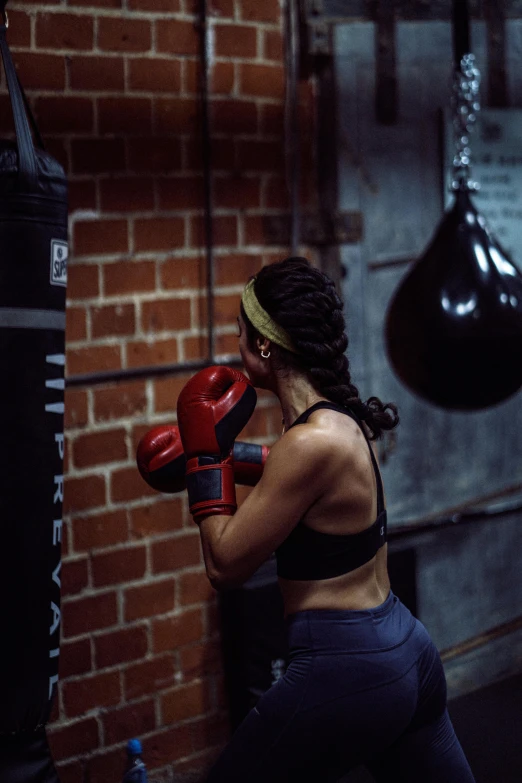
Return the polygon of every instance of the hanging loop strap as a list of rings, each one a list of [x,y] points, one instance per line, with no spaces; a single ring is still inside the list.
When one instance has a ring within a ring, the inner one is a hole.
[[[6,9],[6,7],[8,0],[0,0],[0,10],[2,18],[2,25],[7,29],[9,26],[9,21]]]
[[[0,52],[2,57],[13,114],[18,152],[18,178],[21,187],[31,186],[36,182],[37,172],[35,152],[27,115],[25,99],[6,40],[7,16],[4,3],[0,0],[0,7],[6,23],[0,26]]]

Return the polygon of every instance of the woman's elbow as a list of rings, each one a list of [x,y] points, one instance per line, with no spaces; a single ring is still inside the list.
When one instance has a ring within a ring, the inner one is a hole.
[[[243,575],[236,573],[230,568],[217,568],[214,564],[210,565],[208,563],[206,568],[207,576],[211,585],[216,591],[220,591],[236,587],[240,587],[244,582],[247,577]]]
[[[211,571],[207,570],[207,576],[211,585],[215,591],[219,591],[225,589],[226,585],[225,579],[224,581],[222,576],[219,572]]]

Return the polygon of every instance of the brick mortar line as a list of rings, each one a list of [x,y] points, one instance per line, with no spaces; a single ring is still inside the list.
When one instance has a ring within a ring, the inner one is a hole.
[[[151,220],[156,218],[167,219],[175,217],[199,218],[204,212],[204,206],[185,209],[161,209],[137,211],[128,211],[78,208],[69,212],[69,221],[71,230],[79,223],[121,221]],[[213,213],[215,217],[250,216],[250,213],[271,214],[276,215],[289,213],[289,208],[256,206],[247,208],[217,207]],[[263,182],[264,176],[258,177],[255,172],[250,171],[239,178],[245,181],[252,180],[259,180],[262,188],[281,181],[278,175],[269,175]],[[137,251],[136,256],[154,252],[162,254],[180,252],[180,248],[173,245],[172,249],[153,251]],[[215,249],[217,253],[225,254],[227,245],[222,243],[217,245]],[[191,245],[193,252],[203,252],[203,248],[199,249],[199,245]],[[236,181],[237,177],[232,174],[229,178],[221,176],[222,180]],[[141,179],[140,174],[131,175],[130,179]],[[181,188],[184,184],[182,176],[179,183]],[[119,180],[124,183],[127,177],[123,176]],[[194,179],[190,175],[187,179]]]
[[[93,516],[100,514],[100,511],[105,513],[113,511],[117,511],[126,510],[131,511],[138,508],[141,508],[147,505],[147,499],[150,504],[150,498],[148,499],[142,496],[141,497],[119,502],[110,501],[100,506],[93,506],[85,509],[68,512],[63,516],[67,519],[83,518],[87,516],[87,512],[91,512]],[[96,475],[100,475],[99,471]]]
[[[189,12],[179,11],[149,11],[141,9],[136,10],[120,8],[108,9],[98,6],[43,5],[39,3],[24,3],[20,5],[15,2],[10,5],[8,11],[23,13],[32,18],[43,15],[56,16],[78,16],[96,19],[101,18],[114,18],[129,21],[182,21],[197,24],[198,15]],[[236,24],[252,26],[257,24],[252,21],[246,22],[236,22]],[[260,25],[277,25],[277,22],[259,22]],[[218,20],[212,18],[214,24]],[[229,24],[234,24],[232,20]]]
[[[108,211],[100,210],[99,214],[79,214],[85,210],[78,210],[68,214],[72,229],[78,224],[95,223],[99,224],[115,221],[129,221],[133,228],[136,221],[168,220],[174,218],[201,218],[204,213],[204,207],[187,210],[145,210],[141,212],[132,212]],[[288,210],[260,206],[245,209],[219,208],[215,210],[214,217],[218,218],[222,217],[255,216],[268,214],[276,216],[282,214],[288,214]],[[155,253],[163,255],[170,252],[179,254],[181,248],[173,246],[172,250],[163,250],[137,251],[133,254],[134,258],[149,256],[149,254]],[[100,254],[105,258],[113,254]],[[189,245],[196,250],[199,245]],[[220,244],[218,249],[228,246]],[[76,254],[76,259],[82,256]],[[95,254],[85,254],[86,257]],[[180,183],[181,188],[184,183]]]
[[[88,639],[94,640],[103,635],[114,633],[114,628],[121,630],[132,629],[140,625],[144,625],[148,628],[151,627],[151,621],[158,619],[168,619],[169,617],[180,618],[188,611],[194,611],[194,607],[198,607],[203,610],[204,607],[208,605],[208,601],[202,601],[198,604],[191,604],[189,610],[184,606],[159,614],[122,622],[120,626],[119,624],[80,633],[62,640],[62,644],[74,643]],[[206,632],[203,633],[201,639],[211,639],[213,634]],[[195,641],[182,646],[188,646],[199,642]],[[120,663],[113,666],[121,666],[127,662]],[[75,596],[70,596],[69,604]],[[161,655],[161,652],[156,655]]]
[[[150,541],[184,538],[188,535],[189,527],[174,528],[171,532],[152,533],[136,539],[132,538],[113,544],[105,544],[85,549],[77,549],[72,543],[69,554],[63,554],[63,561],[67,562],[87,556],[92,552],[97,552],[107,549],[123,549],[133,544],[133,548]],[[175,426],[174,416],[167,413],[161,415],[157,414],[157,418],[151,417],[144,423],[151,429],[156,426],[166,425]],[[241,438],[242,442],[265,445],[268,439],[278,438],[280,434],[272,434],[268,435],[252,436]],[[183,491],[179,493],[161,493],[159,498],[153,505],[166,502],[170,499],[176,499],[178,495],[183,495]],[[136,467],[136,458],[133,454],[124,465],[119,467]],[[66,483],[68,478],[80,478],[77,474],[69,469],[64,474]],[[91,516],[77,512],[78,516],[70,519],[71,525],[76,519],[85,520]],[[71,436],[71,440],[86,433],[80,431],[77,436]],[[152,496],[144,495],[144,500]],[[97,465],[93,465],[90,469],[95,469]],[[98,513],[94,513],[92,517],[97,517]],[[70,431],[66,430],[66,436]]]
[[[155,59],[184,62],[190,59],[199,64],[199,56],[196,54],[186,54],[174,52],[170,52],[156,51],[149,49],[136,52],[125,50],[121,51],[115,50],[103,50],[102,59],[112,59],[116,60],[133,59]],[[99,59],[100,52],[89,49],[61,49],[20,44],[9,46],[12,55],[21,54],[47,55],[59,58],[72,58]],[[215,58],[218,61],[231,59],[230,58]]]
[[[68,471],[64,474],[66,479],[79,479],[89,475],[96,475],[96,468],[102,466],[106,467],[113,472],[133,468],[136,470],[136,478],[138,478],[138,471],[136,464],[135,456],[131,456],[124,461],[118,461],[98,463],[83,468],[72,465],[68,467]],[[112,549],[116,549],[128,547],[131,548],[138,548],[142,542],[149,539],[147,538],[139,539],[136,544],[133,538],[125,542],[113,545],[109,545]],[[85,550],[80,550],[79,554],[85,553]],[[165,493],[169,498],[171,493]],[[161,537],[164,534],[156,534]],[[173,536],[176,537],[184,537],[182,536]],[[73,551],[76,554],[75,548]]]
[[[124,672],[139,665],[144,662],[149,663],[159,658],[169,657],[173,657],[182,649],[190,648],[197,645],[214,644],[217,640],[212,636],[204,635],[198,639],[178,647],[156,653],[150,649],[146,656],[101,667],[96,667],[84,673],[67,677],[60,677],[60,683],[78,682],[86,678],[102,673],[109,673]],[[86,635],[81,637],[76,637],[73,644],[88,638]],[[119,631],[126,630],[126,626],[122,626],[112,633],[118,633]]]
[[[123,334],[107,334],[94,337],[90,334],[84,338],[74,340],[67,336],[67,347],[73,350],[77,347],[81,347],[87,342],[96,342],[100,344],[105,340],[128,340],[134,337],[140,337],[145,339],[165,333],[172,335],[181,339],[188,337],[207,337],[208,331],[202,324],[182,329],[176,329],[148,332],[144,330],[143,326],[131,333]],[[93,299],[89,300],[83,299],[69,299],[67,303],[69,311],[84,309],[88,319],[92,318],[93,310],[113,307],[134,305],[137,309],[137,315],[141,314],[140,305],[157,301],[161,302],[172,301],[183,301],[182,297],[170,297],[168,290],[165,297],[158,297],[155,291],[150,298],[144,298],[139,301],[128,301],[115,295],[103,300]],[[197,294],[198,298],[206,297],[205,292]],[[231,324],[230,323],[217,326],[222,329]],[[184,297],[192,302],[194,297]],[[236,293],[239,297],[242,288]]]
[[[139,509],[147,508],[151,505],[164,501],[165,497],[161,495],[157,502],[153,500],[154,495],[141,495],[140,497],[131,499],[127,501],[121,501],[108,503],[101,506],[92,506],[88,508],[71,511],[64,515],[64,520],[72,524],[77,519],[86,519],[95,516],[106,515],[113,511],[132,511]],[[185,532],[192,529],[193,522],[187,518],[186,523],[177,529]],[[163,534],[152,534],[143,538],[143,540],[160,537]],[[182,505],[187,508],[187,498],[181,493],[182,497]],[[65,473],[66,482],[68,478],[78,478]],[[100,475],[100,472],[92,471],[91,475]],[[182,510],[181,515],[183,520],[186,518]],[[171,423],[176,423],[176,421],[171,421]],[[131,535],[130,531],[127,535]]]
[[[197,169],[190,171],[181,171],[170,174],[139,172],[115,172],[114,176],[102,173],[89,177],[84,174],[71,174],[68,178],[71,183],[84,183],[93,181],[98,187],[107,182],[117,182],[124,183],[130,179],[150,181],[154,185],[164,183],[184,185],[186,180],[199,180],[203,185],[203,174]],[[75,221],[110,215],[121,215],[124,219],[132,217],[137,218],[143,214],[153,214],[166,212],[170,214],[181,213],[200,212],[204,210],[204,205],[184,209],[164,208],[159,207],[151,209],[135,210],[123,210],[97,209],[78,207],[70,212],[69,219],[74,217]],[[213,175],[213,183],[224,183],[237,180],[260,182],[261,185],[269,185],[273,180],[281,181],[283,175],[278,169],[266,170],[249,170],[240,172],[220,170]],[[241,206],[226,207],[216,206],[213,213],[218,216],[222,214],[233,214],[242,213],[246,209]],[[288,208],[278,207],[266,207],[274,212],[288,212]],[[270,142],[279,141],[279,137],[263,136],[261,140]],[[261,209],[261,206],[247,207],[248,211]],[[250,137],[244,141],[259,141]]]
[[[100,300],[98,297],[84,298],[77,300],[70,298],[67,305],[77,302],[91,305],[90,309],[98,307],[110,306],[112,307],[120,305],[125,306],[133,303],[137,308],[144,303],[148,303],[158,301],[167,301],[174,300],[179,301],[188,300],[192,301],[206,297],[206,291],[203,289],[195,288],[185,289],[181,286],[172,289],[166,288],[162,288],[150,291],[116,294],[107,295]],[[229,293],[228,289],[213,292],[218,296],[229,296],[242,293],[242,285],[238,284],[233,291]],[[188,329],[172,329],[173,332],[185,333]],[[117,337],[129,337],[133,335],[114,335]],[[191,331],[196,327],[190,327]],[[95,339],[103,339],[103,335],[102,337]]]
[[[90,548],[87,550],[74,551],[62,557],[62,562],[65,564],[73,563],[88,558],[93,554],[100,555],[106,550],[111,553],[123,552],[132,549],[148,548],[149,537],[138,539],[131,539],[125,542],[120,542],[113,544],[106,545],[103,547]],[[195,536],[195,534],[181,534],[178,529],[165,537],[169,539],[183,538],[189,535]],[[136,577],[133,582],[144,577]],[[81,592],[85,590],[90,588],[83,588]],[[79,595],[75,593],[70,596]]]
[[[85,673],[64,678],[60,678],[60,684],[76,683],[91,679],[102,674],[113,674],[120,673],[125,674],[128,670],[137,666],[141,663],[149,663],[160,658],[173,658],[176,650],[164,651],[158,654],[153,653],[141,658],[122,662],[110,666],[92,670]],[[199,676],[191,680],[172,683],[166,686],[161,687],[151,695],[133,697],[124,700],[124,704],[129,705],[136,704],[151,698],[155,694],[161,695],[170,690],[177,689],[181,689],[197,681],[203,680],[203,677]],[[81,713],[88,717],[88,713],[98,709],[104,710],[106,707],[93,707],[86,713]],[[189,647],[200,643],[205,640],[201,639],[181,647]],[[78,716],[65,716],[70,720]],[[208,641],[213,642],[210,638]]]
[[[189,538],[197,538],[197,532],[186,528],[178,528],[169,533],[165,532],[151,536],[143,537],[113,544],[106,544],[102,546],[85,549],[75,550],[71,553],[62,557],[64,564],[86,559],[92,555],[102,555],[107,552],[113,553],[126,551],[129,549],[149,548],[150,544]],[[200,568],[203,564],[203,560],[201,563],[184,566],[181,566],[174,571],[177,573],[189,568]],[[83,589],[102,589],[103,586],[93,586]],[[131,581],[139,581],[145,577],[137,577]],[[71,599],[79,594],[75,593],[70,595]],[[163,497],[173,497],[170,495],[163,495]],[[160,572],[158,572],[154,575],[159,576]],[[164,574],[168,572],[161,572]]]
[[[97,341],[93,348],[112,348],[120,346],[123,349],[128,349],[132,343],[148,343],[147,339],[139,335],[136,337],[132,337],[120,343],[113,343],[108,341]],[[167,332],[163,332],[155,336],[155,342],[160,343],[165,341],[178,340],[183,340],[195,338],[205,339],[206,335],[192,334],[185,335],[181,338],[176,334]],[[80,351],[88,345],[87,341],[70,345],[67,346],[68,350],[72,352]],[[234,336],[236,333],[237,325],[230,325],[233,327],[227,331],[221,331],[217,332],[217,336]],[[121,367],[120,369],[125,370],[136,370],[141,368],[134,365]],[[216,356],[227,355],[224,351]],[[239,361],[239,353],[237,357]]]
[[[132,587],[142,587],[151,584],[149,580],[153,577],[165,576],[168,572],[165,571],[157,572],[150,571],[150,573],[146,573],[142,576],[123,583],[118,583],[118,586],[124,585]],[[188,536],[194,536],[194,533],[184,533],[186,534],[175,536],[172,534],[154,539],[154,543],[162,544],[167,541],[177,540],[179,538],[185,538]],[[97,546],[96,549],[88,550],[96,555],[112,554],[112,552],[121,551],[125,547],[120,547],[118,550],[107,547],[101,549]],[[199,563],[191,566],[181,566],[175,569],[172,573],[179,575],[192,572],[186,570],[189,568],[204,568],[203,563]],[[89,585],[82,590],[81,594],[75,593],[70,595],[70,599],[88,597],[84,594],[90,590],[102,589],[103,586]],[[77,559],[84,559],[89,556],[82,552],[78,552]],[[142,544],[149,550],[148,544]],[[64,556],[64,563],[69,561]],[[141,539],[144,543],[147,539]]]
[[[164,654],[178,652],[181,648],[190,648],[198,645],[215,643],[214,634],[202,637],[198,640],[183,645],[179,648],[175,648],[165,653],[160,653],[155,657],[160,657]],[[76,643],[90,638],[94,632],[90,631],[72,636],[62,638],[61,643],[70,644]],[[122,619],[111,625],[101,629],[111,633],[115,633],[126,629],[126,621]],[[211,603],[214,599],[212,597],[205,601],[183,605],[183,608],[193,611]],[[154,619],[168,619],[168,613],[163,613],[154,616]],[[123,664],[114,665],[114,670],[120,670]],[[143,661],[143,658],[138,658],[135,662]],[[132,662],[126,662],[131,664]]]
[[[162,423],[162,419],[175,416],[175,412],[168,411],[154,411],[150,412],[145,412],[141,414],[127,415],[114,419],[110,419],[110,424],[114,427],[140,426],[143,424],[147,424],[149,420],[154,419]],[[68,427],[65,432],[73,437],[81,434],[85,434],[89,432],[91,428],[96,428],[97,424],[104,420],[96,420],[89,423],[89,428],[85,427]],[[270,410],[278,405],[277,399],[268,397],[260,396],[257,403],[256,409],[266,409]],[[153,384],[157,381],[164,383],[169,378],[150,378],[137,381],[132,381],[131,384],[142,383],[148,383]],[[263,438],[263,435],[252,435],[245,439],[245,440],[254,442]],[[188,370],[185,375],[189,376],[191,374]],[[122,386],[119,382],[117,386]]]
[[[171,730],[173,726],[184,725],[197,722],[208,717],[214,717],[223,713],[223,708],[213,706],[205,712],[200,713],[195,716],[191,716],[173,724],[161,721],[161,725],[141,735],[145,739],[150,736],[154,736],[163,731],[167,732]],[[102,717],[106,712],[93,713],[94,709],[79,716],[65,717],[48,725],[58,732],[60,728],[65,728],[81,720],[92,718]],[[119,742],[108,745],[100,745],[105,751],[122,747],[125,740],[120,740]],[[63,763],[68,763],[76,759],[85,759],[86,753],[80,755],[68,757],[63,759]],[[117,708],[122,706],[126,706],[126,702],[98,709],[108,711],[112,708]],[[99,753],[91,752],[88,757],[93,758],[99,755],[106,755]],[[182,761],[182,759],[177,759],[171,763],[176,763]],[[198,756],[202,751],[197,751]],[[206,752],[211,748],[208,748],[204,750]]]
[[[207,294],[206,289],[202,287],[186,287],[180,286],[173,288],[162,287],[152,291],[148,291],[105,295],[100,306],[107,306],[135,304],[137,306],[147,302],[188,299],[192,300],[206,298]],[[218,286],[214,289],[214,296],[220,297],[241,295],[246,282],[239,282],[233,284]],[[95,303],[99,301],[99,297],[91,297],[78,300],[70,298],[67,303],[79,302],[99,306]],[[185,332],[187,330],[181,329],[173,331]],[[165,259],[175,261],[175,258]]]
[[[86,719],[99,717],[103,717],[113,710],[123,709],[128,706],[131,707],[138,707],[148,701],[152,701],[156,704],[160,701],[160,697],[166,695],[167,692],[162,692],[158,694],[153,693],[139,702],[128,702],[124,701],[104,707],[99,707],[97,712],[95,707],[84,714],[83,712],[80,717]],[[212,704],[205,711],[193,716],[179,720],[174,724],[165,722],[161,716],[157,723],[156,727],[147,733],[142,735],[144,737],[172,727],[173,725],[177,726],[184,725],[192,721],[215,717],[221,713],[222,709],[218,706]],[[68,721],[73,721],[79,716],[73,716],[69,717],[65,715],[52,724],[56,729],[65,728],[69,725]],[[123,739],[108,745],[103,744],[99,746],[106,750],[110,750],[119,747],[121,748],[125,740]],[[74,758],[67,758],[67,763]],[[208,680],[210,683],[210,675]]]
[[[33,109],[33,103],[40,99],[50,99],[67,98],[87,102],[97,102],[105,100],[117,100],[123,103],[134,100],[149,101],[153,104],[163,101],[182,102],[199,105],[200,93],[181,93],[177,91],[159,93],[154,91],[139,90],[119,91],[82,89],[72,87],[67,89],[55,88],[29,88],[25,91]],[[231,108],[245,104],[255,104],[257,108],[272,107],[284,108],[284,101],[278,98],[240,92],[242,93],[232,96],[228,93],[215,94],[210,101],[211,106],[221,102],[230,104]],[[232,140],[250,140],[252,136],[278,140],[282,138],[282,133],[265,133],[258,130],[254,132],[234,133]],[[75,139],[90,140],[92,131],[73,131],[52,132],[46,135],[53,138],[65,136]],[[137,131],[128,131],[122,140],[145,137],[171,137],[171,133],[145,133]],[[212,139],[231,139],[231,132],[212,130]],[[94,138],[109,139],[121,139],[122,135],[113,131],[108,131]],[[194,133],[187,131],[176,133],[175,139],[194,140]],[[7,97],[7,89],[0,94]],[[93,177],[101,175],[94,172]],[[78,176],[89,176],[83,173]]]
[[[122,751],[122,760],[124,757],[124,740],[110,746],[100,745],[94,750],[72,756],[68,756],[56,763],[58,768],[70,763],[80,761],[85,761],[86,757],[93,759],[107,755],[106,751],[109,751],[118,749]],[[200,757],[223,747],[223,743],[210,745],[202,750],[195,751],[189,755],[175,759],[166,766],[158,767],[149,767],[149,772],[155,774],[165,769],[176,774],[174,767],[177,764],[187,763]],[[175,726],[180,724],[167,724],[149,733],[142,735],[145,738],[170,731]],[[65,728],[80,720],[71,719],[66,726],[59,725],[56,730],[65,727]],[[200,720],[210,713],[205,713],[192,720]],[[216,712],[225,716],[226,712],[222,708]],[[176,778],[170,778],[170,782],[175,783]],[[151,778],[150,783],[157,783]],[[57,725],[53,723],[49,727]],[[104,752],[96,752],[101,749]]]
[[[204,212],[204,206],[194,208],[182,209],[169,209],[147,210],[132,212],[101,210],[99,215],[79,215],[74,218],[74,225],[81,223],[103,223],[115,221],[128,221],[133,228],[138,221],[166,220],[174,218],[199,218]],[[270,207],[257,206],[245,208],[225,207],[213,208],[213,218],[227,217],[269,215],[288,214],[289,210],[278,207]],[[135,256],[159,252],[170,252],[164,251],[146,250],[148,251],[135,251]],[[258,179],[251,171],[243,179]],[[179,247],[174,247],[173,250],[179,250]],[[236,176],[230,178],[236,181]],[[227,246],[220,244],[220,248]],[[69,215],[70,220],[73,215]]]
[[[231,19],[229,16],[224,18],[214,15],[209,18],[215,27],[247,27],[264,32],[268,31],[281,32],[281,22],[262,20],[251,20]]]
[[[199,332],[198,327],[193,327],[182,332],[179,330],[169,330],[165,329],[151,334],[142,331],[127,335],[120,336],[108,335],[107,336],[67,342],[67,348],[72,351],[83,348],[87,343],[91,348],[104,347],[112,347],[123,346],[128,347],[129,342],[150,342],[177,339],[181,340],[195,337],[204,338],[208,334]],[[218,335],[236,334],[237,325],[231,322],[221,326],[216,327],[215,332]],[[132,366],[120,368],[123,369],[130,369],[134,370],[139,368]]]
[[[203,250],[193,246],[192,247],[168,251],[168,255],[163,253],[158,253],[159,259],[156,255],[157,264],[163,264],[169,260],[184,259],[190,261],[203,260]],[[84,255],[86,256],[76,256],[71,259],[70,267],[95,266],[100,268],[116,263],[120,262],[122,258],[104,261],[108,256]],[[215,256],[216,259],[225,259],[237,256],[258,257],[265,254],[257,251],[251,252],[247,249],[236,248],[232,253],[226,246],[217,246]],[[127,253],[122,259],[131,263],[135,262],[155,260],[148,257],[141,258],[140,254],[130,259]],[[128,294],[139,296],[152,292],[148,291],[136,291]],[[88,301],[98,299],[98,297],[85,297],[83,301]],[[189,290],[206,291],[203,285],[200,289],[191,289]]]
[[[164,651],[158,654],[148,653],[146,657],[121,662],[110,666],[92,670],[78,675],[60,679],[60,683],[75,683],[91,679],[102,674],[126,673],[129,669],[134,668],[142,663],[149,663],[161,658],[173,658],[175,653],[175,649],[168,651]],[[205,674],[203,676],[199,675],[188,682],[172,683],[166,686],[162,686],[152,694],[136,696],[126,699],[124,703],[130,705],[142,702],[157,693],[162,694],[170,690],[181,689],[195,682],[204,681],[205,677],[211,677]],[[181,646],[188,647],[200,644],[202,639]],[[99,709],[107,709],[104,707],[93,707],[89,712]],[[77,716],[70,716],[70,720]],[[84,716],[89,713],[83,713]],[[213,642],[210,638],[208,641]]]
[[[187,52],[187,53],[150,48],[136,51],[130,50],[101,49],[97,47],[82,49],[59,47],[40,46],[32,44],[13,44],[10,48],[13,55],[20,54],[49,55],[58,58],[91,58],[116,59],[141,59],[178,61],[182,62],[193,61],[196,65],[201,61],[197,53]],[[238,64],[265,65],[269,68],[284,70],[284,61],[280,58],[272,58],[264,55],[248,56],[218,54],[213,60],[210,70],[212,71],[215,65],[225,63]]]
[[[88,434],[92,431],[96,433],[106,429],[109,430],[116,428],[139,427],[143,424],[148,424],[149,420],[160,424],[165,423],[170,423],[164,419],[172,420],[173,416],[169,411],[164,412],[155,412],[151,415],[145,413],[143,417],[133,416],[129,416],[112,420],[107,423],[103,421],[91,424],[89,429],[80,427],[66,427],[66,435],[73,439],[80,436]],[[270,410],[277,407],[278,403],[274,396],[274,399],[263,397],[259,397],[255,410]],[[255,443],[262,440],[264,436],[258,435],[241,438],[246,442],[250,442]],[[151,495],[149,500],[154,502],[155,495]],[[160,502],[161,496],[160,494],[156,502]],[[81,514],[81,518],[91,515]],[[144,421],[140,424],[142,417]],[[153,422],[150,427],[155,426]],[[99,423],[100,427],[96,426]]]
[[[204,563],[195,565],[184,566],[174,571],[172,576],[166,576],[165,572],[157,574],[146,574],[141,577],[112,585],[90,586],[84,589],[81,594],[63,595],[61,601],[62,606],[76,603],[87,599],[99,597],[104,594],[113,593],[121,594],[122,601],[126,590],[145,588],[170,582],[174,594],[177,590],[173,589],[178,586],[178,578],[186,574],[204,574]],[[105,628],[126,627],[127,622],[151,619],[149,615],[139,618],[134,618],[130,621],[125,620],[124,615],[115,623]],[[207,601],[197,601],[189,604],[182,604],[182,608],[198,607]],[[69,636],[63,639],[69,641],[79,636],[90,635],[94,631],[90,631],[74,636]],[[173,609],[152,616],[156,619],[167,615],[174,610]],[[175,600],[175,608],[181,605]],[[104,629],[95,629],[99,631]],[[208,600],[212,600],[211,596]]]
[[[102,267],[111,263],[117,263],[123,261],[156,261],[161,253],[171,251],[151,250],[146,253],[142,252],[134,254],[130,254],[124,250],[118,253],[104,254],[79,254],[73,253],[75,260],[75,264],[81,265],[88,264],[98,265]],[[227,244],[219,245],[225,255],[236,255],[247,254],[263,255],[268,253],[281,252],[287,252],[288,248],[286,244],[262,244],[256,243]],[[191,250],[197,250],[199,246],[188,244],[176,249],[176,253],[171,258],[184,257],[184,251]],[[168,256],[164,258],[157,263],[168,260]]]

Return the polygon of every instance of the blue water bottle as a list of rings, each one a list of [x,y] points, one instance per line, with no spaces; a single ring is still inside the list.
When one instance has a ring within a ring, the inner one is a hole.
[[[147,774],[145,765],[141,758],[142,752],[141,742],[137,739],[130,739],[127,744],[127,756],[128,758],[127,767],[122,780],[122,783],[147,783]]]

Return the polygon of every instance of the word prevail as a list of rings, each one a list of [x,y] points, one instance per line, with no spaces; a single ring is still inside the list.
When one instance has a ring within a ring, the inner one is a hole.
[[[61,617],[60,600],[61,578],[60,580],[61,560],[62,523],[61,515],[64,480],[63,473],[54,476],[54,487],[53,504],[58,505],[60,518],[53,519],[52,536],[52,544],[56,549],[56,564],[52,572],[52,595],[50,607],[52,620],[50,627],[51,647],[49,655],[50,659],[57,659],[59,655],[59,633]],[[54,433],[54,440],[56,445],[60,465],[63,465],[64,451],[63,417],[64,411],[64,389],[65,385],[63,368],[60,377],[46,380],[45,385],[47,389],[51,389],[57,392],[58,401],[45,404],[46,414],[59,415],[61,424],[60,431]],[[46,363],[51,366],[65,368],[65,354],[46,355]],[[49,676],[49,700],[51,700],[54,686],[58,683],[58,667],[56,664]]]

